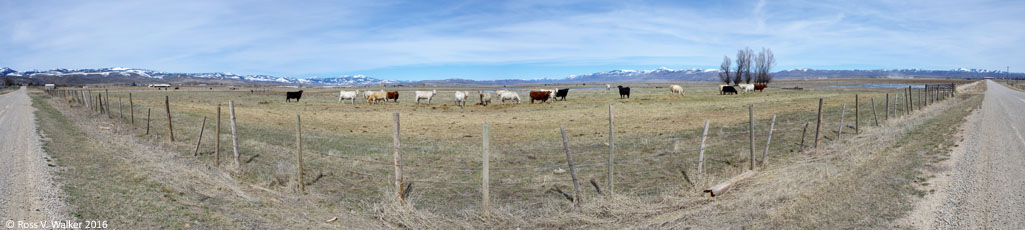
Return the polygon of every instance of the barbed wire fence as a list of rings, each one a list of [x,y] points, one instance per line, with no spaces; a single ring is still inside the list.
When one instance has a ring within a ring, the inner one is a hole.
[[[912,87],[888,92],[887,98],[871,98],[867,100],[855,94],[854,119],[841,116],[852,108],[837,104],[820,110],[818,116],[824,118],[816,124],[816,119],[807,117],[806,111],[791,111],[777,116],[772,124],[766,119],[750,120],[750,126],[730,123],[712,125],[704,136],[693,130],[663,136],[646,138],[628,137],[601,143],[605,135],[588,138],[577,136],[569,137],[568,148],[573,150],[573,164],[556,154],[540,155],[532,160],[511,159],[510,155],[524,154],[542,147],[546,153],[561,153],[561,142],[550,140],[532,143],[533,148],[491,149],[495,157],[486,159],[491,163],[484,169],[480,146],[447,148],[421,143],[415,143],[396,149],[396,157],[407,152],[421,152],[436,155],[439,159],[432,159],[428,154],[400,162],[401,166],[379,154],[358,155],[330,150],[322,155],[353,163],[350,168],[341,169],[367,177],[387,178],[395,175],[381,175],[373,173],[401,171],[396,197],[401,200],[413,194],[423,199],[434,199],[442,201],[460,201],[456,205],[476,206],[481,202],[523,202],[537,196],[526,196],[522,194],[548,194],[559,199],[578,201],[582,199],[572,191],[574,180],[581,181],[579,190],[584,190],[585,197],[623,192],[634,194],[652,194],[674,189],[703,187],[736,173],[754,168],[744,167],[754,161],[769,161],[785,152],[800,152],[813,147],[814,139],[820,138],[835,142],[843,131],[856,134],[860,126],[877,126],[887,118],[911,115],[910,110],[917,110],[936,102],[954,96],[954,85],[926,87],[916,92]],[[122,122],[127,117],[110,115],[109,92],[95,93],[85,90],[51,90],[45,92],[52,97],[65,99],[70,107],[88,110]],[[306,142],[335,142],[337,137],[312,135]],[[491,193],[483,188],[494,188],[497,196],[487,201],[479,201],[483,193]],[[353,141],[348,147],[337,143],[331,146],[348,149],[371,148]],[[696,156],[703,155],[704,167],[698,172]],[[770,126],[774,142],[764,144],[759,141],[769,139]],[[129,95],[129,110],[132,114],[136,108]],[[766,159],[761,159],[759,150],[768,151]],[[511,144],[501,139],[488,139],[497,143]],[[371,149],[376,152],[388,149],[378,146]],[[615,179],[615,184],[608,182],[610,173]],[[711,175],[704,178],[697,178],[699,174]],[[821,135],[815,136],[817,126]],[[150,119],[147,115],[147,133]],[[610,120],[614,111],[610,108]],[[752,150],[749,142],[755,142]],[[358,133],[349,136],[360,137]]]

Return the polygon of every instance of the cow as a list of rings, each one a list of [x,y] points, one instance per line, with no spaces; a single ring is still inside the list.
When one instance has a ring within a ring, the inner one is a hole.
[[[535,100],[540,101],[542,102],[540,103],[545,103],[551,96],[551,92],[547,91],[530,91],[529,95],[531,99],[531,104],[533,104]]]
[[[398,103],[399,96],[399,92],[397,91],[389,91],[388,93],[387,91],[387,96],[386,101],[387,103],[387,100],[392,100],[396,103]]]
[[[508,91],[507,90],[498,95],[503,105],[504,104],[506,100],[513,100],[517,103],[515,104],[520,104],[520,99],[519,95],[516,92]]]
[[[722,86],[721,89],[721,95],[732,94],[736,94],[738,93],[735,87],[733,86]]]
[[[351,101],[352,104],[354,104],[356,99],[357,98],[359,94],[359,90],[353,91],[344,91],[344,90],[339,92],[338,103],[340,103],[343,99],[347,99]]]
[[[611,85],[609,84],[605,84],[606,88],[607,91],[611,89]]]
[[[548,92],[549,98],[554,98],[555,95],[557,91],[557,89],[539,89],[535,91]]]
[[[376,103],[380,101],[386,101],[387,99],[387,92],[381,91],[377,92],[369,92],[366,99],[367,103]]]
[[[684,95],[684,91],[682,87],[678,85],[671,85],[670,90],[671,90],[671,94],[674,94],[672,95],[678,94],[682,96]]]
[[[486,106],[491,103],[492,96],[490,95],[492,94],[482,91],[478,91],[478,92],[480,99],[481,102],[479,103],[483,106]]]
[[[567,88],[563,88],[565,89],[558,89],[555,95],[555,98],[561,98],[562,101],[565,101],[568,94],[569,89]]]
[[[374,93],[374,91],[368,90],[369,91],[364,91],[362,95],[360,95],[361,97],[364,101],[368,98],[370,97],[370,95]]]
[[[754,86],[754,90],[757,91],[762,92],[766,87],[767,89],[767,85],[765,84],[755,84]]]
[[[290,92],[286,92],[286,102],[288,102],[292,99],[295,98],[298,103],[302,95],[303,90],[298,90],[300,91]]]
[[[752,84],[738,84],[737,86],[745,92],[750,92],[748,91],[754,90],[754,85]]]
[[[469,94],[468,92],[464,91],[456,91],[454,94],[454,96],[455,104],[461,107],[465,106],[466,101]]]
[[[432,99],[435,94],[436,96],[436,90],[431,90],[433,91],[417,91],[415,92],[416,96],[416,104],[419,104],[421,99],[426,99],[428,100],[427,104],[430,104]]]
[[[630,97],[630,88],[628,87],[624,87],[620,85],[616,87],[619,89],[619,93],[621,97],[621,99]]]

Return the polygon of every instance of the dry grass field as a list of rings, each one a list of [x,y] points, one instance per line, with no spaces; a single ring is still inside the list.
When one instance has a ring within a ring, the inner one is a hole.
[[[400,104],[337,103],[338,89],[305,89],[301,102],[284,103],[284,87],[258,91],[199,88],[165,91],[142,88],[91,89],[92,96],[109,89],[111,117],[79,107],[72,109],[64,102],[47,102],[45,94],[35,94],[36,102],[53,108],[40,108],[46,119],[64,122],[59,126],[42,127],[46,132],[65,132],[61,127],[77,131],[60,135],[83,142],[109,143],[72,151],[102,154],[113,167],[107,176],[126,177],[115,183],[124,199],[159,197],[147,204],[173,218],[133,226],[188,227],[313,227],[470,228],[506,226],[533,228],[587,228],[591,226],[679,227],[752,226],[764,228],[799,225],[807,227],[826,226],[858,217],[808,215],[792,216],[797,212],[831,213],[865,209],[855,201],[878,197],[836,197],[821,199],[781,195],[798,186],[820,188],[805,195],[835,191],[820,185],[845,181],[836,187],[859,186],[854,181],[872,171],[872,158],[843,157],[835,153],[851,154],[845,146],[860,146],[854,153],[902,156],[904,146],[925,146],[928,153],[948,135],[940,132],[935,139],[905,138],[929,127],[953,127],[964,114],[944,112],[965,110],[981,96],[964,95],[899,119],[884,120],[883,101],[886,93],[897,94],[901,89],[861,88],[818,88],[823,86],[874,83],[919,84],[955,83],[944,80],[851,79],[846,80],[780,81],[765,91],[719,96],[715,82],[684,82],[685,96],[671,96],[667,84],[633,84],[631,99],[620,99],[614,87],[610,92],[598,85],[528,86],[513,89],[572,88],[567,101],[531,104],[526,93],[520,93],[522,104],[472,105],[478,101],[475,95],[463,109],[453,104],[453,90],[495,90],[481,87],[437,87],[438,93],[431,105],[414,105],[413,91],[426,88],[386,88],[400,91]],[[737,188],[737,197],[701,198],[701,190],[746,171],[749,164],[748,104],[753,106],[756,161],[761,158],[773,114],[776,119],[767,162],[750,185]],[[487,219],[480,217],[481,131],[484,123],[490,124],[492,215]],[[404,205],[395,203],[392,149],[392,113],[401,114],[402,176],[411,189]],[[575,212],[572,203],[553,189],[572,194],[573,189],[559,128],[566,129],[583,196],[583,209]],[[608,113],[610,104],[615,106],[615,196],[607,197]],[[305,194],[296,192],[296,114],[302,117]],[[242,166],[233,167],[228,101],[234,101]],[[799,145],[804,135],[807,147],[814,144],[816,111],[820,97],[824,100],[821,149],[802,151]],[[901,187],[922,164],[898,165],[900,156],[883,165],[906,174],[883,185]],[[697,161],[703,123],[710,120],[702,178],[697,177]],[[755,219],[696,220],[693,211],[728,212],[731,217],[753,215]],[[94,203],[87,207],[70,199],[80,207],[79,218],[97,218],[126,214],[88,210],[106,206]],[[102,196],[105,191],[82,189],[93,185],[70,183],[74,196]],[[169,98],[175,142],[169,142],[164,98]],[[835,143],[842,105],[846,103],[842,145]],[[203,116],[207,119],[198,158],[193,156]],[[214,167],[214,138],[220,138],[220,167]],[[880,125],[894,129],[876,129],[870,97],[874,99]],[[855,226],[886,226],[873,216]],[[218,104],[221,109],[221,136],[214,136]],[[867,138],[894,137],[884,145],[866,142]],[[897,189],[896,202],[916,190]],[[145,135],[147,110],[151,110],[150,134]],[[130,121],[129,92],[134,106],[134,124]],[[870,207],[900,213],[902,207]],[[861,134],[854,134],[855,117],[859,117]],[[860,95],[859,114],[855,115],[855,94]],[[915,94],[915,110],[919,110],[919,94]],[[780,90],[798,85],[805,90]],[[62,165],[76,164],[65,156]],[[848,206],[822,204],[834,201]],[[837,162],[854,163],[849,168]],[[747,189],[769,193],[754,194]],[[600,195],[591,180],[603,191]]]

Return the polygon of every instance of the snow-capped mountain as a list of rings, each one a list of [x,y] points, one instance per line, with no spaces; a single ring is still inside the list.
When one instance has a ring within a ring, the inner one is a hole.
[[[1002,78],[1008,76],[1015,78],[1020,78],[1025,77],[1024,73],[1010,73],[1000,70],[992,70],[961,68],[950,70],[933,70],[911,69],[890,69],[868,70],[819,70],[803,68],[804,69],[797,69],[780,71],[775,73],[776,78],[841,78],[864,77],[889,78],[926,78],[930,77],[951,78],[980,78],[987,77]]]
[[[227,72],[217,73],[173,73],[120,67],[93,69],[57,69],[42,71],[37,70],[20,72],[3,66],[0,70],[0,76],[6,76],[23,78],[28,81],[64,84],[86,84],[109,83],[129,84],[133,83],[140,84],[161,83],[198,84],[282,84],[293,85],[298,84],[321,85],[368,85],[397,83],[397,81],[375,79],[361,75],[323,78],[303,78],[281,77],[262,75],[239,75]]]
[[[387,80],[382,80],[364,76],[365,75],[346,75],[343,76],[324,78],[313,77],[305,79],[299,79],[308,81],[307,85],[308,84],[327,85],[363,85],[386,84],[391,84],[396,83],[399,81]]]
[[[510,79],[498,80],[447,79],[443,80],[405,81],[384,80],[360,75],[349,75],[334,77],[317,77],[303,78],[281,77],[262,75],[239,75],[225,72],[219,73],[173,73],[120,67],[93,69],[57,69],[42,71],[37,70],[21,72],[4,67],[0,69],[0,76],[6,76],[22,82],[70,84],[140,84],[163,83],[190,85],[210,84],[219,85],[271,84],[282,85],[330,85],[349,86],[393,84],[474,85],[507,85],[530,84],[569,83],[657,82],[678,81],[718,81],[719,69],[672,69],[664,67],[651,70],[614,70],[582,75],[573,75],[561,78]],[[780,71],[773,73],[776,79],[825,78],[850,78],[863,77],[886,78],[921,78],[930,77],[953,78],[978,78],[989,77],[1002,78],[1008,76],[1012,78],[1025,78],[1024,73],[1012,73],[1008,75],[1005,71],[995,70],[961,68],[950,70],[892,69],[884,70],[820,70],[804,68]]]

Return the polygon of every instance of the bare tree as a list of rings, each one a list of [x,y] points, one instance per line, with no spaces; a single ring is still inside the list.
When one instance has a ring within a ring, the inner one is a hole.
[[[753,66],[752,65],[752,59],[754,54],[752,50],[751,49],[746,47],[744,50],[745,58],[744,56],[745,62],[745,66],[743,74],[743,78],[745,82],[745,83],[750,84],[752,80],[751,70]]]
[[[728,85],[732,79],[730,78],[731,68],[731,61],[729,57],[728,56],[724,56],[723,62],[720,67],[719,77],[721,81]]]
[[[770,49],[762,48],[758,55],[755,59],[755,83],[765,84],[770,83],[772,79],[771,70],[775,63],[774,55]]]
[[[736,59],[737,65],[734,78],[734,84],[739,84],[742,80],[746,83],[750,84],[752,78],[751,74],[753,53],[753,51],[749,48],[738,50]]]
[[[764,79],[765,73],[764,73],[766,61],[766,58],[765,49],[763,48],[754,59],[755,83],[760,83],[758,84],[764,83]]]
[[[733,81],[735,85],[741,83],[745,70],[749,69],[747,55],[744,49],[738,50],[738,51],[735,61],[736,60],[737,65],[736,70],[734,73],[734,77]]]

